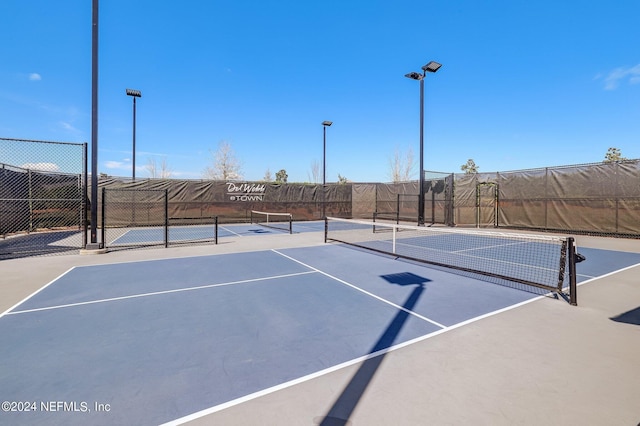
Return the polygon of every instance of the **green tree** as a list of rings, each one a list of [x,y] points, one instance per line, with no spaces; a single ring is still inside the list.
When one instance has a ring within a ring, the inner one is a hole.
[[[478,173],[479,168],[475,163],[473,159],[468,159],[466,163],[461,166],[461,170],[466,174],[474,174]]]
[[[344,184],[348,183],[348,179],[345,177],[339,174],[338,175],[338,184]]]
[[[603,161],[604,163],[608,163],[627,160],[626,158],[622,156],[621,151],[619,148],[613,147],[609,147],[605,155],[605,159]]]
[[[288,176],[286,170],[284,169],[282,169],[276,173],[276,183],[287,183]]]

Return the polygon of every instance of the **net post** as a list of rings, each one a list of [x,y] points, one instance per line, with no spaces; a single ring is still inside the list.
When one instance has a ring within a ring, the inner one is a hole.
[[[214,242],[217,246],[218,242],[218,216],[215,216],[214,221]]]
[[[328,217],[325,216],[324,219],[324,243],[327,243],[328,239]]]
[[[396,211],[396,224],[399,224],[400,218],[400,193],[397,194]]]
[[[397,237],[396,233],[397,229],[396,226],[393,226],[392,229],[392,253],[395,254],[396,254],[396,237]]]
[[[290,215],[289,218],[289,234],[290,234],[294,233],[292,231],[292,215]]]
[[[378,213],[379,212],[375,212],[374,215],[372,228],[372,232],[375,233],[376,233],[376,221]]]
[[[168,189],[165,189],[164,192],[164,242],[165,248],[168,248],[169,242],[168,230],[169,226],[168,205]]]
[[[577,295],[576,272],[576,254],[575,241],[573,237],[568,237],[568,250],[569,254],[568,258],[569,262],[569,301],[571,305],[576,306],[577,304]]]

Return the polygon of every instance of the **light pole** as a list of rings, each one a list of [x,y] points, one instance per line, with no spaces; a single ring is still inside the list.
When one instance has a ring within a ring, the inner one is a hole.
[[[435,73],[441,66],[441,64],[434,61],[432,61],[422,67],[423,73],[413,72],[406,74],[405,77],[420,81],[420,131],[419,176],[419,189],[418,212],[418,225],[424,225],[424,145],[424,140],[423,136],[424,132],[424,80],[427,72]]]
[[[97,240],[98,202],[98,106],[98,49],[99,33],[98,29],[99,13],[99,0],[92,0],[92,65],[91,126],[91,185],[90,208],[90,241],[85,248],[92,250],[101,248],[101,244],[104,245],[104,241],[99,244]]]
[[[322,212],[323,220],[326,215],[325,200],[326,194],[326,128],[334,124],[330,121],[322,121],[323,129],[323,187],[322,208]]]
[[[133,167],[132,170],[132,178],[135,182],[136,148],[136,98],[141,96],[141,91],[132,89],[126,89],[126,93],[128,96],[132,96],[133,100],[133,145],[132,152],[133,150],[132,159],[132,163]]]

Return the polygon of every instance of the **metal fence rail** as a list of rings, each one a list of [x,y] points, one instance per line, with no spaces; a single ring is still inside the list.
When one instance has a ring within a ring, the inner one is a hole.
[[[170,216],[168,189],[150,189],[110,188],[102,187],[101,192],[101,239],[104,248],[110,250],[155,247],[167,247],[180,244],[212,243],[218,244],[218,217],[202,215],[194,216]]]
[[[423,216],[426,223],[483,227],[498,227],[640,238],[640,159],[615,162],[564,166],[494,173],[456,174],[425,172],[426,185]],[[106,202],[107,214],[97,218],[96,225],[102,224],[105,245],[124,244],[127,239],[109,236],[118,229],[165,227],[168,235],[157,244],[177,244],[203,241],[192,232],[198,226],[212,226],[218,216],[228,221],[247,221],[251,210],[291,213],[295,221],[319,219],[324,211],[331,216],[388,219],[397,221],[418,219],[418,182],[384,183],[354,183],[325,185],[152,179],[133,182],[114,178],[101,178],[96,192],[106,187],[115,198]],[[0,138],[0,260],[27,256],[72,253],[87,246],[88,209],[87,144]],[[97,213],[101,214],[105,205],[98,196]],[[178,236],[179,228],[190,227],[190,231]],[[213,233],[204,236],[204,241],[214,241]],[[129,239],[129,245],[143,244]]]

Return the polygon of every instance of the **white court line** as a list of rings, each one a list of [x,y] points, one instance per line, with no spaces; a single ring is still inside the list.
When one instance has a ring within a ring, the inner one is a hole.
[[[446,253],[460,256],[469,259],[475,259],[475,260],[492,262],[507,265],[523,266],[532,270],[537,270],[549,273],[556,273],[558,269],[543,266],[539,266],[526,263],[516,262],[509,260],[504,260],[463,253],[465,250],[451,251],[442,250],[437,248],[423,247],[418,245],[398,242],[396,242],[397,245],[412,248],[416,248],[425,251],[431,251],[437,253]],[[392,243],[389,241],[382,240],[378,242],[388,243]],[[494,246],[491,248],[499,247],[501,246]],[[472,251],[477,249],[468,249]],[[391,256],[397,253],[389,254]],[[513,244],[521,244],[519,243],[510,243]],[[561,258],[558,255],[558,260]]]
[[[316,372],[269,388],[264,389],[242,397],[191,414],[160,425],[161,426],[177,426],[249,401],[317,378],[358,363],[366,361],[370,359],[423,341],[483,319],[508,311],[546,297],[547,296],[539,296],[508,307],[504,308],[446,327],[436,331],[378,351],[345,362]],[[336,279],[328,274],[324,274],[332,278]]]
[[[215,253],[211,254],[207,254],[193,255],[181,257],[173,257],[153,259],[142,259],[118,261],[102,263],[97,262],[84,265],[76,266],[72,267],[46,284],[42,287],[12,306],[0,315],[0,318],[6,314],[31,298],[73,270],[80,268],[88,268],[104,266],[115,266],[123,264],[148,263],[188,259],[202,258],[214,256],[231,256],[235,253]],[[258,253],[265,250],[255,250],[246,252],[244,253]]]
[[[599,280],[603,278],[606,278],[612,275],[632,269],[638,267],[640,267],[640,263],[639,263],[620,269],[616,270],[600,276],[593,277],[585,281],[575,284],[579,286],[589,283],[593,281]],[[583,275],[581,276],[585,276],[587,275]]]
[[[293,222],[293,227],[296,228],[308,229],[308,230],[320,232],[324,231],[324,222],[314,221],[311,222],[314,223],[321,223],[322,227],[320,229],[316,226],[314,226],[310,224],[304,224],[304,222]]]
[[[37,294],[42,291],[67,274],[71,271],[77,267],[72,267],[46,284],[42,287],[12,306],[0,315],[0,319],[4,316],[13,313],[9,311],[11,311]]]
[[[161,426],[178,426],[183,424],[223,410],[258,398],[314,379],[329,374],[333,372],[364,361],[426,340],[481,320],[525,305],[539,300],[547,298],[547,295],[541,295],[514,305],[503,308],[441,329],[434,332],[390,347],[316,372],[269,388],[264,389],[224,403],[191,414],[160,425]],[[617,270],[601,276],[595,277],[587,281],[577,284],[578,286],[593,281],[613,275],[636,267],[640,267],[640,263]]]
[[[244,237],[244,236],[235,232],[224,226],[220,226],[219,224],[219,228],[220,228],[230,233],[239,237]]]
[[[251,279],[235,281],[191,287],[169,290],[136,294],[127,296],[116,297],[76,303],[31,309],[5,313],[8,315],[12,315],[36,312],[72,307],[116,301],[152,296],[190,291],[211,288],[226,286],[245,283],[263,281],[302,275],[312,274],[316,271],[307,271],[305,272],[295,273]]]
[[[446,328],[446,326],[414,312],[365,290],[345,281],[334,276],[309,265],[296,259],[282,253],[274,249],[270,250],[276,253],[299,264],[339,282],[378,300],[390,305],[404,312],[414,316],[432,324],[440,328]]]
[[[484,250],[484,249],[497,248],[505,247],[515,245],[522,245],[532,243],[529,241],[518,241],[514,242],[504,243],[499,244],[485,245],[465,249],[457,250],[453,250],[452,253],[460,253],[469,251]]]

